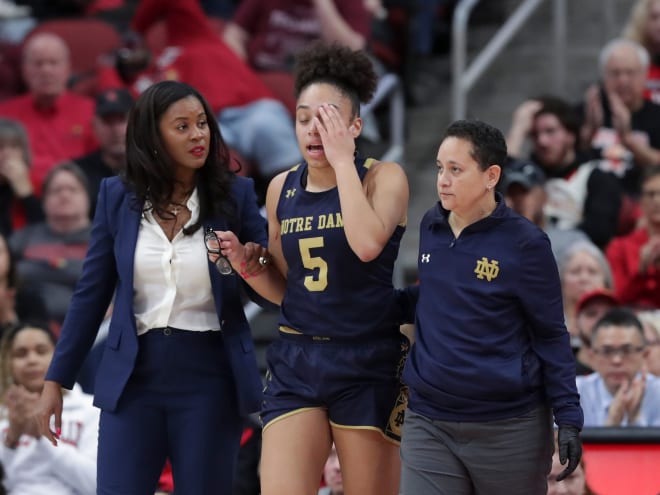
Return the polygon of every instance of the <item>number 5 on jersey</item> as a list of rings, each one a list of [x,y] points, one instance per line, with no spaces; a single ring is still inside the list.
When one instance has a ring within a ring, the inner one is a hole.
[[[304,283],[305,287],[311,292],[325,290],[328,284],[327,280],[328,268],[326,261],[320,257],[311,255],[311,250],[317,248],[321,248],[325,245],[323,237],[315,237],[311,238],[299,239],[299,247],[303,266],[310,270],[318,270],[317,278],[312,275],[305,276]]]

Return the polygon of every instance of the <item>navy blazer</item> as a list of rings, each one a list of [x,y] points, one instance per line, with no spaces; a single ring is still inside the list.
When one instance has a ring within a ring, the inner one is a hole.
[[[83,361],[94,342],[100,325],[114,294],[114,307],[105,349],[96,375],[94,404],[104,410],[114,411],[134,367],[138,349],[137,331],[133,305],[134,254],[142,215],[141,206],[118,177],[104,179],[101,184],[91,237],[81,276],[76,286],[46,378],[59,383],[70,389],[74,384]],[[239,412],[244,415],[257,411],[260,405],[262,384],[256,361],[254,346],[239,296],[239,279],[238,275],[224,276],[219,273],[213,263],[209,262],[209,272],[216,309],[222,329],[226,352],[233,373]],[[259,212],[251,178],[236,177],[232,185],[232,191],[237,207],[237,221],[231,223],[231,228],[242,242],[252,241],[267,246],[267,223]],[[226,219],[216,218],[203,223],[203,227],[210,226],[217,230],[226,230],[230,227]]]

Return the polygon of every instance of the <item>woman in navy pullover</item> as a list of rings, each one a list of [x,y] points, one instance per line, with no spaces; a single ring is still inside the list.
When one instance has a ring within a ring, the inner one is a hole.
[[[562,476],[568,475],[578,464],[582,452],[578,435],[583,419],[575,383],[575,365],[563,316],[560,282],[550,243],[544,232],[506,206],[495,189],[506,154],[506,145],[499,130],[479,121],[457,121],[448,128],[437,155],[439,202],[425,214],[421,223],[418,265],[420,282],[413,292],[417,298],[415,341],[403,375],[410,393],[401,449],[403,468],[402,493],[465,494],[545,494],[553,447],[552,416],[559,427],[559,453],[563,462],[570,461]]]

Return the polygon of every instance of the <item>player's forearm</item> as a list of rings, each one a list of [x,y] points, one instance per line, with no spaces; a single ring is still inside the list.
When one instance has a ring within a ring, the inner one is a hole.
[[[349,245],[355,254],[363,261],[367,262],[376,258],[381,252],[391,235],[394,227],[389,227],[389,222],[379,214],[369,200],[365,192],[364,187],[357,174],[344,174],[339,171],[337,175],[337,179],[344,231]],[[392,198],[392,201],[397,201],[397,198]]]

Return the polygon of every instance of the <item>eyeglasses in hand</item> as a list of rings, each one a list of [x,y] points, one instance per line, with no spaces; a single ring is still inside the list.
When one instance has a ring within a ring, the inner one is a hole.
[[[204,236],[204,240],[207,251],[210,254],[214,254],[218,256],[215,262],[217,268],[220,274],[225,275],[229,275],[233,273],[233,269],[228,258],[221,253],[220,245],[220,241],[212,227],[207,227]]]

